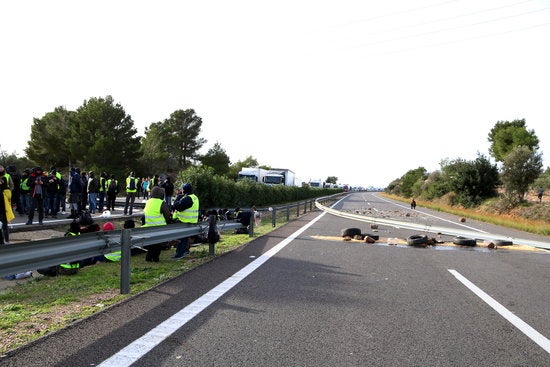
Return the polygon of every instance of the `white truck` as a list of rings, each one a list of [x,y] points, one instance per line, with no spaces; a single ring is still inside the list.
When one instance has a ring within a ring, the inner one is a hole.
[[[296,185],[294,172],[288,169],[275,169],[268,170],[265,176],[263,181],[265,184],[276,185],[294,186]]]
[[[238,174],[238,179],[249,179],[255,182],[263,183],[266,175],[268,171],[264,169],[257,167],[243,167],[239,173]]]
[[[309,181],[309,186],[315,188],[323,188],[324,186],[324,184],[322,180],[320,179],[314,179]]]

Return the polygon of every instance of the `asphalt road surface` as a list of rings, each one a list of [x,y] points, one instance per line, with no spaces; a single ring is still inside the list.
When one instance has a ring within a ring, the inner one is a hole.
[[[457,249],[441,246],[424,248],[345,242],[338,238],[343,228],[360,227],[369,232],[368,224],[314,211],[237,250],[70,327],[15,351],[0,359],[0,366],[364,366],[550,366],[550,254],[541,252],[476,249]],[[530,235],[476,222],[458,223],[455,217],[418,208],[413,212],[407,207],[370,193],[353,193],[334,207],[343,211],[375,213],[405,220],[426,221],[440,226],[463,225],[508,236],[513,234]],[[408,237],[412,232],[380,227],[377,232],[382,237]]]

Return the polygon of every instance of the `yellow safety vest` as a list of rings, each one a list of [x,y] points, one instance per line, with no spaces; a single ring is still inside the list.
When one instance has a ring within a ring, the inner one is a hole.
[[[138,179],[133,177],[127,177],[126,182],[126,192],[130,193],[135,192],[137,191]],[[131,180],[134,180],[135,185],[135,189],[129,189]]]
[[[25,191],[29,191],[30,189],[30,187],[28,185],[28,177],[24,179],[23,179],[20,184],[20,186],[21,190]]]
[[[115,192],[118,191],[118,181],[115,179],[108,179],[106,183],[107,191],[109,191],[109,188],[111,184],[111,182],[114,182],[115,184]]]
[[[116,262],[121,260],[121,251],[116,251],[118,252],[114,252],[107,254],[104,255],[106,259],[110,260],[108,261]]]
[[[99,192],[103,192],[106,191],[106,186],[105,188],[106,181],[105,177],[100,176],[99,181]]]
[[[144,209],[145,223],[142,227],[156,226],[167,225],[166,221],[161,211],[161,207],[164,200],[156,198],[152,198],[147,201]]]
[[[193,200],[193,205],[189,208],[183,211],[175,211],[173,215],[173,219],[177,219],[181,222],[186,223],[198,223],[199,213],[199,200],[197,196],[193,194],[188,195]]]
[[[58,265],[61,267],[65,269],[76,269],[80,268],[80,263],[76,262],[77,263],[65,263]]]

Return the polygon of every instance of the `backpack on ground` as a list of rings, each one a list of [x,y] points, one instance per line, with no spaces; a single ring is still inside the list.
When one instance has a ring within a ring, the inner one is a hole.
[[[82,226],[86,226],[94,224],[94,221],[92,216],[90,212],[88,211],[82,211],[79,215],[77,222]]]

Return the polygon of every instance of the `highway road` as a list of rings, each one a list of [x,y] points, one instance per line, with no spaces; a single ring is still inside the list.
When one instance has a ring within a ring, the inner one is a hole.
[[[312,212],[237,250],[96,315],[0,358],[0,366],[379,366],[550,366],[550,255],[546,252],[478,249],[441,246],[422,248],[342,241],[339,237],[343,228],[358,227],[370,232],[369,224],[319,212]],[[455,217],[417,207],[414,212],[401,203],[393,202],[373,193],[353,193],[334,206],[339,210],[357,213],[368,213],[438,226],[454,226],[544,241],[549,239],[471,221],[460,223]],[[380,226],[377,233],[382,237],[405,238],[415,232]]]

